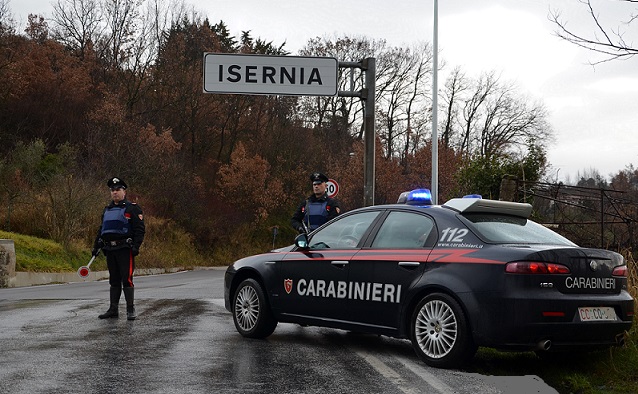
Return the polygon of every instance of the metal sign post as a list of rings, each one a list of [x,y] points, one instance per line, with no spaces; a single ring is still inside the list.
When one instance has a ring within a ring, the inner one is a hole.
[[[375,102],[376,80],[376,58],[367,58],[359,62],[339,62],[339,68],[358,68],[365,72],[365,86],[362,90],[357,92],[351,91],[339,91],[338,96],[347,97],[359,97],[365,102],[364,111],[364,206],[369,206],[374,205],[375,183],[375,140],[376,136],[375,129]]]

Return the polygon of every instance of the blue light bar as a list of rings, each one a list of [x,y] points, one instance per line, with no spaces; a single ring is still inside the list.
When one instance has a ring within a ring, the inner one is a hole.
[[[478,194],[471,194],[463,196],[463,198],[475,198],[482,199],[482,195]]]
[[[405,192],[401,194],[399,198],[398,203],[403,203],[411,205],[432,205],[432,200],[431,191],[428,189],[416,189],[409,192]]]

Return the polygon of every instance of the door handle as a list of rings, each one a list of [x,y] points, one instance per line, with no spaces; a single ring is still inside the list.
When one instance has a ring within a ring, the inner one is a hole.
[[[346,266],[349,262],[348,261],[338,260],[334,260],[336,261],[331,261],[331,263],[333,266],[337,266],[342,268]]]
[[[403,261],[398,263],[399,266],[407,268],[414,268],[419,267],[421,263],[419,262]]]

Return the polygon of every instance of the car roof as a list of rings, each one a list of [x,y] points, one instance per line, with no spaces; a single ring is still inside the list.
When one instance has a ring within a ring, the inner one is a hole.
[[[393,204],[385,204],[366,207],[360,209],[403,209],[421,211],[424,209],[432,209],[431,213],[440,212],[450,210],[460,213],[480,213],[499,214],[515,216],[528,219],[532,211],[532,206],[527,203],[520,203],[505,201],[476,198],[454,198],[441,205],[431,205]],[[442,208],[447,208],[444,210],[438,210]]]

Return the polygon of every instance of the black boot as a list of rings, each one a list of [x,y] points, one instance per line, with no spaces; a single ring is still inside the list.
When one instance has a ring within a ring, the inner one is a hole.
[[[119,313],[118,309],[119,301],[122,289],[120,287],[110,286],[110,307],[105,313],[98,316],[100,319],[115,318],[119,318]]]
[[[134,288],[132,287],[125,287],[124,289],[124,293],[127,305],[127,320],[135,320],[137,316],[135,311],[134,302]]]

